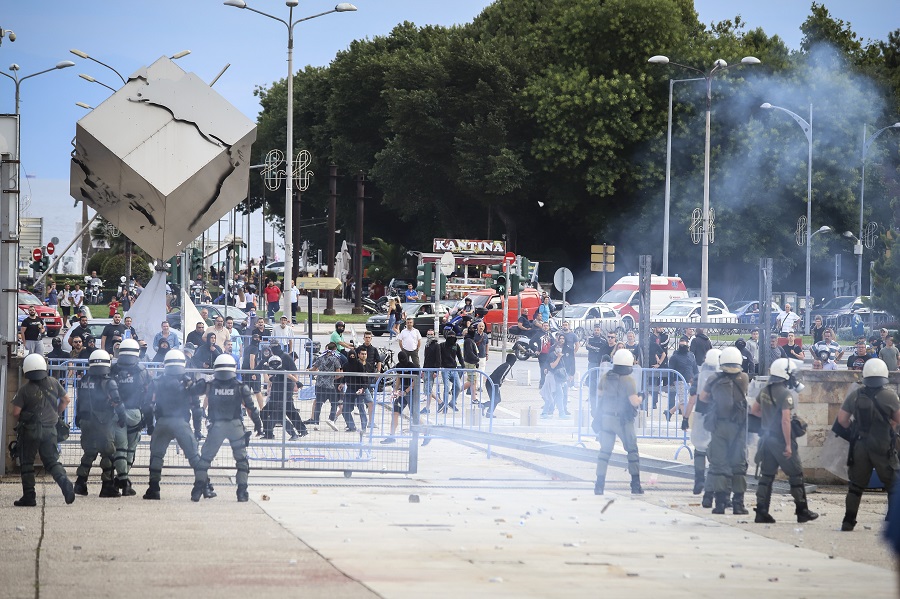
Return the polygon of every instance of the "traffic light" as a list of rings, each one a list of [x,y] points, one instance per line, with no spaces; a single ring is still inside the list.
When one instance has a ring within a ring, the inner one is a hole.
[[[509,278],[510,282],[510,294],[516,294],[520,293],[529,287],[533,271],[533,265],[526,257],[519,256],[517,267],[511,273]]]
[[[443,298],[446,291],[448,279],[443,273],[438,271],[436,277],[435,300],[439,300]]]
[[[168,268],[167,269],[168,273],[166,279],[169,284],[179,285],[181,281],[181,256],[175,256],[167,261]]]
[[[417,266],[417,291],[423,294],[427,297],[431,295],[432,288],[433,272],[434,264],[429,262],[425,263],[423,262]]]
[[[31,269],[37,273],[45,270],[43,259],[34,261],[30,265]]]
[[[42,272],[48,270],[50,263],[49,255],[45,254],[42,256],[41,263],[41,269],[40,269]]]
[[[600,245],[591,245],[591,272],[613,272],[615,268],[615,246],[604,244]]]
[[[203,262],[202,251],[198,248],[191,248],[191,258],[190,277],[192,280],[203,273]]]
[[[488,267],[487,271],[491,278],[492,282],[492,288],[500,295],[505,296],[507,293],[507,275],[503,271],[502,265],[492,265]]]

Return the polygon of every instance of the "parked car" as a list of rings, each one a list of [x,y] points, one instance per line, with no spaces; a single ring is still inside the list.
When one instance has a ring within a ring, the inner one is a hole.
[[[672,322],[695,323],[700,322],[701,314],[701,307],[699,304],[679,302],[672,302],[651,319],[653,322]],[[708,305],[707,312],[707,318],[709,322],[737,322],[737,316],[733,313],[722,310],[718,305]]]
[[[610,304],[596,304],[584,303],[566,306],[561,312],[551,319],[551,328],[560,328],[563,316],[569,324],[572,330],[578,337],[580,342],[584,342],[587,337],[591,336],[595,325],[599,323],[604,333],[615,332],[622,340],[626,331],[621,318]]]
[[[671,305],[680,304],[699,306],[702,302],[702,298],[698,297],[688,297],[690,298],[677,299],[670,302],[667,306]],[[716,306],[723,312],[729,312],[727,304],[719,298],[713,297],[707,297],[707,306]]]
[[[23,320],[31,307],[34,307],[36,314],[44,323],[45,331],[47,336],[52,337],[57,336],[62,328],[62,319],[55,310],[45,305],[38,297],[27,291],[23,290],[18,290],[18,305],[21,317],[19,321]]]
[[[414,327],[424,336],[428,330],[434,329],[434,312],[431,303],[404,303],[402,306],[407,317],[412,316],[414,320]],[[383,314],[377,314],[370,317],[366,323],[366,330],[371,332],[376,336],[381,336],[389,332],[388,329],[389,315]],[[444,302],[439,302],[437,305],[438,320],[442,322],[450,310],[451,306]],[[403,323],[399,324],[402,329],[406,325]]]
[[[247,334],[246,330],[249,323],[249,316],[242,310],[233,306],[228,306],[217,304],[197,304],[196,308],[199,312],[204,308],[208,309],[207,327],[213,327],[217,316],[224,318],[231,315],[234,319],[234,328],[242,335]],[[182,319],[180,311],[174,311],[167,314],[166,318],[172,329],[182,329],[181,321]],[[272,335],[273,327],[267,322],[265,328],[266,335]]]
[[[733,311],[738,316],[738,322],[750,324],[755,324],[760,322],[759,300],[741,302]],[[773,328],[777,318],[781,311],[781,307],[775,302],[771,302],[771,321]]]
[[[263,271],[271,271],[277,274],[284,274],[284,261],[275,261],[269,263],[264,267]]]
[[[854,315],[858,315],[867,327],[873,317],[875,327],[887,321],[894,320],[894,316],[882,310],[875,310],[873,314],[870,307],[864,305],[863,298],[859,296],[837,296],[811,311],[810,316],[811,322],[817,316],[821,316],[826,327],[836,328],[846,328],[851,327]]]

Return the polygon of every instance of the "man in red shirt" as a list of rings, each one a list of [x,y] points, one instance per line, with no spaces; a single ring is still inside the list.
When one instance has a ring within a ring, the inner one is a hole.
[[[279,310],[279,303],[281,296],[281,291],[274,281],[269,280],[264,291],[268,306],[267,315],[268,319],[274,324],[275,313]]]

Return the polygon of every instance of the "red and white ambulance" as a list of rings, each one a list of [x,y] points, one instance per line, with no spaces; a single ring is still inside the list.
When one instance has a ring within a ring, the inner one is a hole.
[[[621,317],[625,329],[630,330],[634,328],[639,319],[639,276],[629,275],[621,278],[613,285],[596,302],[610,304]],[[656,314],[672,301],[678,299],[684,299],[689,297],[686,286],[680,277],[651,276],[651,287],[650,308],[651,316]]]

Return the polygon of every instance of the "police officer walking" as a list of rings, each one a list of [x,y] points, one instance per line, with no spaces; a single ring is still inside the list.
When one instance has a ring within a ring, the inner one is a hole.
[[[636,435],[633,424],[641,400],[637,393],[635,381],[631,375],[634,358],[632,353],[625,349],[620,349],[613,356],[613,369],[601,377],[596,402],[592,403],[593,429],[598,435],[601,446],[596,470],[597,478],[594,491],[595,495],[603,495],[608,464],[618,435],[627,454],[628,470],[631,476],[631,493],[638,495],[644,492],[641,486],[639,460]]]
[[[111,376],[116,382],[125,409],[126,421],[126,476],[123,480],[117,481],[117,485],[123,496],[132,496],[136,495],[128,476],[134,461],[137,447],[141,437],[141,431],[145,425],[143,415],[149,408],[150,402],[149,391],[151,379],[144,366],[139,364],[140,346],[136,339],[128,338],[121,342],[117,361],[111,370]],[[117,438],[116,442],[117,452],[121,441]]]
[[[167,352],[164,361],[164,373],[153,382],[151,404],[154,410],[147,424],[148,431],[151,435],[150,450],[151,454],[149,470],[149,487],[142,498],[149,500],[160,500],[160,483],[164,457],[171,441],[175,439],[191,466],[195,471],[195,485],[204,479],[198,469],[200,459],[195,435],[200,433],[202,413],[198,397],[206,391],[204,382],[195,380],[185,373],[185,355],[179,350],[172,349]],[[192,418],[195,433],[192,433],[189,422]]]
[[[720,356],[720,372],[712,376],[707,382],[698,400],[708,404],[703,424],[712,433],[708,448],[709,471],[706,483],[707,489],[713,491],[715,504],[712,514],[724,514],[729,495],[733,492],[733,513],[737,515],[749,514],[744,505],[747,466],[746,445],[747,403],[746,397],[749,381],[747,374],[742,371],[742,353],[735,347],[725,347]]]
[[[704,389],[706,383],[713,374],[719,371],[719,359],[721,351],[717,349],[709,349],[705,355],[705,362],[700,366],[696,382],[696,387],[690,397],[683,418],[681,427],[685,432],[689,427],[691,431],[691,442],[694,446],[694,461],[695,481],[692,494],[698,495],[703,492],[701,506],[708,509],[712,507],[713,497],[712,491],[705,488],[705,475],[708,447],[711,435],[704,425],[705,411],[709,405],[705,403],[697,403],[697,389]],[[690,422],[690,417],[693,412],[693,423]]]
[[[899,465],[895,444],[895,430],[900,423],[900,399],[895,391],[888,387],[888,369],[884,361],[875,357],[867,361],[863,368],[863,386],[851,391],[845,400],[837,416],[837,423],[844,429],[839,434],[851,442],[848,461],[849,487],[841,530],[850,532],[854,529],[863,491],[867,486],[874,468],[883,485],[888,489],[889,503],[894,492],[894,482]],[[888,511],[888,521],[897,515]]]
[[[249,463],[247,455],[247,449],[250,433],[244,431],[241,408],[245,407],[253,422],[257,433],[262,434],[262,423],[250,387],[236,379],[236,363],[232,355],[224,354],[217,357],[214,364],[214,378],[206,384],[206,392],[210,425],[201,452],[194,486],[191,492],[191,501],[198,502],[209,484],[208,470],[224,440],[229,441],[236,465],[237,499],[240,503],[249,500],[248,488]]]
[[[779,466],[789,478],[790,491],[795,503],[798,524],[817,519],[819,514],[809,511],[805,490],[802,466],[795,438],[791,431],[791,414],[794,406],[791,391],[797,384],[793,374],[797,368],[791,360],[782,358],[773,362],[770,368],[770,382],[759,393],[751,409],[751,414],[760,418],[761,422],[756,462],[760,465],[760,476],[757,492],[756,523],[776,523],[769,511],[773,482]]]
[[[13,503],[17,507],[36,506],[34,458],[38,453],[45,470],[50,473],[61,489],[67,504],[71,504],[75,498],[73,485],[67,477],[65,469],[59,462],[56,425],[60,415],[64,413],[69,402],[69,398],[65,390],[56,378],[48,376],[46,360],[38,353],[32,353],[25,357],[23,364],[23,373],[27,381],[18,391],[12,401],[12,414],[18,421],[17,428],[16,452],[20,463],[23,496]]]
[[[126,419],[125,410],[120,398],[116,381],[110,377],[111,361],[109,353],[104,350],[93,350],[89,356],[87,373],[79,382],[76,409],[75,422],[81,429],[81,443],[83,454],[77,473],[77,477],[74,487],[76,494],[86,496],[88,492],[87,481],[93,463],[100,454],[102,472],[100,497],[120,497],[113,475],[114,469],[119,480],[125,479],[127,475],[124,434]],[[116,440],[118,436],[122,444],[117,452]]]

